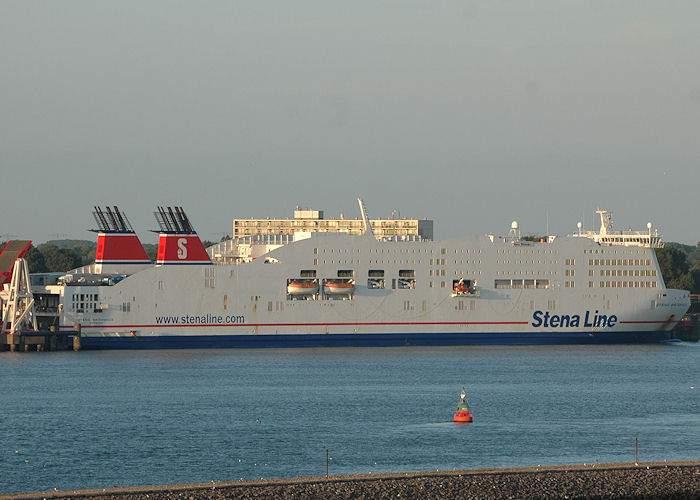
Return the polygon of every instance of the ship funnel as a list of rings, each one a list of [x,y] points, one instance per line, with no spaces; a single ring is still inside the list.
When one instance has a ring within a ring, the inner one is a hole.
[[[126,274],[132,274],[152,264],[125,214],[115,206],[111,209],[108,205],[105,209],[95,205],[93,213],[98,229],[91,230],[98,233],[98,237],[95,261],[95,272],[99,274],[113,273]]]
[[[157,260],[157,265],[170,265],[174,264],[187,265],[202,265],[213,264],[200,239],[197,235],[184,211],[181,207],[159,207],[154,214],[159,225],[159,242]]]

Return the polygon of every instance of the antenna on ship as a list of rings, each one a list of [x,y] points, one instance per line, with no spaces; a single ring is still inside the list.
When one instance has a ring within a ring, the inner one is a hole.
[[[374,236],[372,228],[367,216],[366,209],[363,201],[361,198],[357,198],[361,213],[364,227],[363,234],[368,235]]]

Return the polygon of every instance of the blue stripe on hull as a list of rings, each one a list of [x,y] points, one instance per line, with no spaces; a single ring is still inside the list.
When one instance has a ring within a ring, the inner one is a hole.
[[[637,331],[639,332],[601,333],[570,333],[566,334],[541,332],[533,333],[427,333],[409,334],[405,333],[387,334],[307,334],[285,335],[210,335],[184,336],[98,337],[81,337],[82,348],[89,349],[165,349],[188,348],[244,348],[355,347],[424,346],[485,345],[524,345],[652,343],[669,341],[669,333],[664,331]]]

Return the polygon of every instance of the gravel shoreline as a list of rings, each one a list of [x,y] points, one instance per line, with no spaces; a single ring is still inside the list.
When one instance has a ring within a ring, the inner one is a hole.
[[[454,471],[419,472],[373,475],[363,475],[228,482],[218,482],[182,485],[118,488],[92,490],[58,491],[6,495],[0,494],[0,500],[18,499],[76,499],[83,498],[113,500],[147,499],[152,500],[184,500],[237,498],[244,499],[290,498],[299,499],[323,498],[328,499],[429,498],[479,499],[504,498],[587,498],[664,499],[669,498],[700,499],[700,461],[682,462],[631,464],[604,464],[508,469],[489,469]]]

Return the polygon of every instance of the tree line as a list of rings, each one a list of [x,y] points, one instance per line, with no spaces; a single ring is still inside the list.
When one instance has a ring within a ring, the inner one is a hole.
[[[30,273],[57,272],[64,272],[93,263],[96,250],[96,243],[85,240],[54,240],[36,246],[32,245],[25,257],[28,263]],[[696,294],[700,293],[700,242],[695,246],[671,242],[666,242],[663,248],[656,249],[656,256],[667,288],[684,289]],[[144,244],[144,249],[151,260],[155,261],[157,253],[157,244]],[[214,244],[209,241],[203,241],[205,248]],[[539,241],[539,237],[529,236],[525,238]],[[0,243],[1,248],[5,243]]]
[[[657,259],[666,285],[669,288],[687,290],[695,294],[700,293],[700,241],[695,247],[678,243],[671,242],[665,243],[664,247],[656,250]]]

